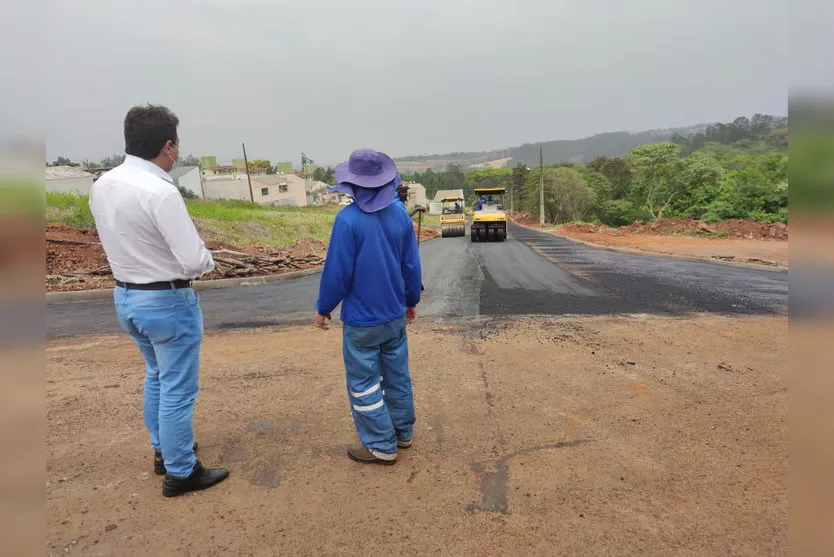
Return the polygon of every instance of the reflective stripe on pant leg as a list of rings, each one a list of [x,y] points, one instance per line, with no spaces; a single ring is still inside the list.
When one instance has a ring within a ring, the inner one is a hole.
[[[396,438],[392,422],[383,398],[379,377],[379,362],[378,327],[366,328],[344,325],[343,334],[343,353],[346,370],[346,381],[351,411],[359,438],[367,449],[387,453],[396,453]]]
[[[387,333],[388,339],[381,345],[380,364],[386,387],[384,394],[384,399],[392,419],[398,439],[404,441],[410,440],[413,435],[413,428],[415,421],[415,415],[411,380],[409,370],[407,332],[405,318],[390,323]]]

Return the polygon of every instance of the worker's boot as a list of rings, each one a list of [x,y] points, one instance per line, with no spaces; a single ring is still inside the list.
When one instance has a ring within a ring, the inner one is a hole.
[[[167,474],[163,480],[162,493],[164,497],[172,497],[185,494],[189,492],[203,490],[211,487],[225,480],[229,475],[229,471],[224,468],[204,468],[198,459],[196,465],[190,476],[186,478],[176,478]]]
[[[164,465],[164,460],[162,454],[160,450],[155,450],[154,457],[154,473],[157,475],[162,475],[166,474],[166,469]],[[193,448],[194,453],[196,454],[198,447],[198,443],[195,441]]]
[[[385,453],[378,451],[368,449],[362,445],[356,445],[348,448],[348,456],[353,460],[365,464],[371,464],[392,465],[396,463],[397,455],[396,453]]]
[[[413,443],[413,437],[412,439],[406,440],[399,440],[398,438],[397,445],[398,447],[403,449],[407,449],[411,447]]]

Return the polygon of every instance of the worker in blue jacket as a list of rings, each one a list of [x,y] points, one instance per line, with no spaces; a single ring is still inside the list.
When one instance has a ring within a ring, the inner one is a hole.
[[[335,221],[321,278],[315,321],[318,328],[327,329],[331,313],[341,303],[341,319],[343,323],[343,351],[350,407],[361,445],[348,447],[348,457],[362,463],[395,464],[398,449],[411,447],[415,420],[411,380],[409,373],[406,325],[415,322],[421,295],[421,268],[417,242],[411,219],[395,200],[400,180],[395,162],[383,153],[367,149],[352,152],[349,160],[337,166],[334,172],[338,184],[333,190],[350,194],[355,201],[338,213]]]

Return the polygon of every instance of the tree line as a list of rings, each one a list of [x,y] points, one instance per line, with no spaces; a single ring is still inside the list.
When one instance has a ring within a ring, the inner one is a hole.
[[[728,124],[715,124],[692,136],[673,136],[670,141],[636,146],[620,156],[601,156],[584,165],[564,162],[546,165],[543,170],[545,220],[550,223],[589,221],[615,226],[674,217],[692,218],[712,222],[732,218],[749,219],[768,222],[788,222],[788,182],[787,119],[756,115],[753,119],[739,118]],[[541,169],[519,162],[512,168],[464,172],[457,164],[450,164],[445,172],[424,171],[406,177],[424,185],[430,200],[439,189],[463,189],[470,204],[475,187],[501,186],[508,188],[507,207],[515,210],[539,215]]]

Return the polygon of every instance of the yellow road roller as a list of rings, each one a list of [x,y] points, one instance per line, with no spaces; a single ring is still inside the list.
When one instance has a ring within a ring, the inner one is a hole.
[[[461,237],[465,236],[466,221],[463,208],[464,204],[463,198],[459,197],[447,197],[440,200],[442,204],[441,223],[441,237],[445,238],[450,237]]]
[[[504,207],[504,198],[507,188],[497,187],[489,188],[476,188],[474,192],[476,196],[476,202],[472,213],[471,242],[481,241],[505,241],[507,234],[507,217]]]

